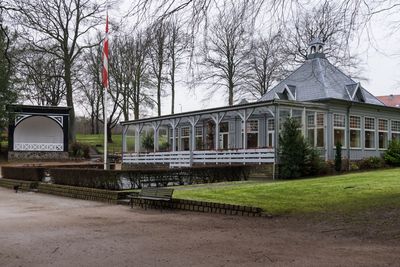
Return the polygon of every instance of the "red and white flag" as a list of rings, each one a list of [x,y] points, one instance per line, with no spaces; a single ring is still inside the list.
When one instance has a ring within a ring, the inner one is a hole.
[[[108,15],[107,13],[106,22],[106,32],[104,41],[103,46],[102,60],[103,64],[102,71],[102,83],[105,89],[107,89],[109,85],[108,72],[108,58],[109,52],[108,33]]]

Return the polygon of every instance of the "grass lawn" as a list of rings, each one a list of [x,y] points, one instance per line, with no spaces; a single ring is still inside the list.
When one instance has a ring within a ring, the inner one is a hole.
[[[363,211],[381,207],[400,208],[400,168],[349,174],[337,176],[332,176],[320,178],[272,182],[251,182],[216,184],[212,184],[204,186],[188,186],[181,189],[177,188],[174,193],[174,197],[195,200],[207,201],[260,207],[266,212],[274,215],[316,213],[325,211],[340,214],[348,214],[352,212]]]
[[[103,134],[92,135],[90,134],[86,135],[82,134],[77,134],[76,138],[77,142],[86,144],[96,148],[99,153],[103,153],[103,145],[104,139]],[[117,134],[112,136],[113,143],[108,143],[108,149],[109,153],[116,153],[114,152],[120,153],[122,150],[122,136],[121,134]],[[128,147],[132,148],[134,146],[134,142],[133,138],[129,138],[128,137],[127,142]]]

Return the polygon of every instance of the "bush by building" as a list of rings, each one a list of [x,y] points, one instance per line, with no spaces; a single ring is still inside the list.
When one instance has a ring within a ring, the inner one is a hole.
[[[396,140],[394,140],[390,142],[387,150],[384,155],[384,158],[385,162],[391,166],[400,166],[400,141]]]

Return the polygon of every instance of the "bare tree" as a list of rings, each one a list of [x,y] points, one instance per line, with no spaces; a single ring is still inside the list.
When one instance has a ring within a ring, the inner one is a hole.
[[[72,107],[70,112],[69,127],[70,130],[69,137],[70,142],[75,139],[75,114],[73,96],[73,66],[83,51],[95,45],[96,44],[83,44],[83,37],[89,34],[99,23],[98,14],[103,11],[104,4],[99,4],[91,0],[55,0],[51,1],[39,0],[35,1],[25,0],[14,0],[11,4],[11,14],[13,18],[19,26],[22,33],[21,36],[34,47],[35,51],[50,54],[62,62],[64,70],[63,74],[66,90],[66,101],[68,106]]]
[[[151,93],[149,92],[148,87],[150,79],[149,68],[150,68],[149,63],[147,59],[150,52],[150,48],[151,40],[149,35],[149,31],[138,31],[131,50],[135,59],[133,66],[133,78],[131,81],[131,85],[133,89],[133,94],[130,95],[131,101],[133,103],[134,115],[134,119],[139,119],[141,110],[148,107],[153,108],[154,103],[151,97]]]
[[[134,119],[139,119],[140,110],[145,108],[154,106],[153,100],[151,98],[148,87],[149,87],[148,82],[149,77],[148,56],[150,40],[147,31],[138,31],[133,35],[130,33],[121,32],[119,36],[114,39],[111,45],[111,59],[110,66],[111,70],[110,74],[115,84],[115,89],[120,93],[121,97],[117,103],[122,111],[124,118],[126,121],[130,119],[130,111],[133,110]]]
[[[267,35],[261,33],[256,37],[254,38],[250,53],[246,63],[247,67],[247,71],[245,74],[245,78],[246,86],[243,86],[241,93],[245,95],[249,94],[257,99],[261,98],[267,91],[273,83],[279,80],[282,75],[286,60],[282,50],[282,45],[283,39],[280,32],[276,33],[271,32]]]
[[[19,55],[19,71],[22,79],[19,85],[19,91],[23,92],[24,98],[34,104],[49,106],[58,106],[65,97],[66,93],[66,89],[63,77],[63,72],[62,63],[50,55],[48,54],[36,53],[28,50]]]
[[[172,16],[167,25],[168,40],[167,41],[168,61],[169,67],[168,74],[169,78],[169,82],[171,86],[171,114],[174,114],[175,110],[175,95],[176,77],[176,73],[179,69],[182,64],[182,58],[187,50],[188,40],[188,36],[183,31],[181,22],[176,16]]]
[[[350,52],[350,42],[353,38],[355,30],[356,30],[352,15],[344,11],[342,6],[331,1],[326,0],[317,6],[310,11],[299,12],[297,17],[285,27],[286,51],[288,60],[296,65],[304,62],[307,58],[309,44],[313,39],[318,37],[325,45],[324,53],[335,66],[342,67],[355,74],[359,67],[359,60],[356,54]]]
[[[81,75],[84,76],[79,78],[80,83],[81,101],[82,106],[90,116],[91,128],[91,134],[100,134],[100,129],[99,120],[101,117],[101,104],[102,100],[103,88],[101,81],[101,55],[102,53],[100,45],[89,49],[84,52],[82,59],[82,70]],[[98,42],[101,38],[101,36],[97,35]]]
[[[222,87],[225,88],[228,95],[228,104],[233,106],[235,95],[238,91],[243,80],[244,74],[246,70],[245,61],[248,55],[250,42],[247,30],[249,26],[248,21],[247,10],[244,5],[236,4],[229,6],[225,6],[221,7],[219,12],[210,28],[210,36],[203,49],[204,63],[205,70],[204,74],[204,78],[210,80],[214,86],[218,88]]]
[[[114,82],[115,90],[121,93],[121,98],[117,104],[122,111],[123,116],[125,121],[129,121],[130,101],[130,95],[134,93],[131,84],[132,79],[133,81],[133,71],[135,58],[133,56],[134,50],[133,52],[132,46],[134,41],[132,37],[121,33],[118,37],[114,38],[111,47],[111,51],[110,56],[111,60],[110,65],[110,74]]]
[[[165,21],[161,21],[150,27],[152,42],[150,47],[149,55],[151,63],[151,73],[154,81],[153,82],[156,89],[156,100],[157,112],[158,116],[161,116],[161,98],[164,93],[163,86],[165,79],[165,67],[167,60],[167,55],[166,51],[167,43],[167,29]]]

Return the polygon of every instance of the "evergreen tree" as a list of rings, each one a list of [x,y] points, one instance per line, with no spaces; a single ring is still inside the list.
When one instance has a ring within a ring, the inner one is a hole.
[[[303,176],[307,172],[307,168],[306,163],[309,158],[309,147],[302,134],[300,129],[301,125],[298,121],[292,118],[287,118],[283,125],[283,128],[279,137],[279,149],[280,147],[279,155],[281,164],[280,167],[280,176],[283,178],[297,178]]]
[[[338,172],[340,172],[342,168],[342,144],[338,142],[336,145],[335,162],[335,170]]]
[[[387,163],[392,166],[400,166],[400,141],[396,140],[392,140],[389,144],[389,146],[387,150],[384,155],[384,158]]]
[[[15,93],[11,89],[10,79],[12,71],[12,63],[10,53],[10,40],[9,35],[7,28],[3,24],[1,16],[0,18],[0,142],[3,135],[4,127],[6,127],[7,120],[6,107],[7,105],[12,103],[15,101],[16,97]]]

